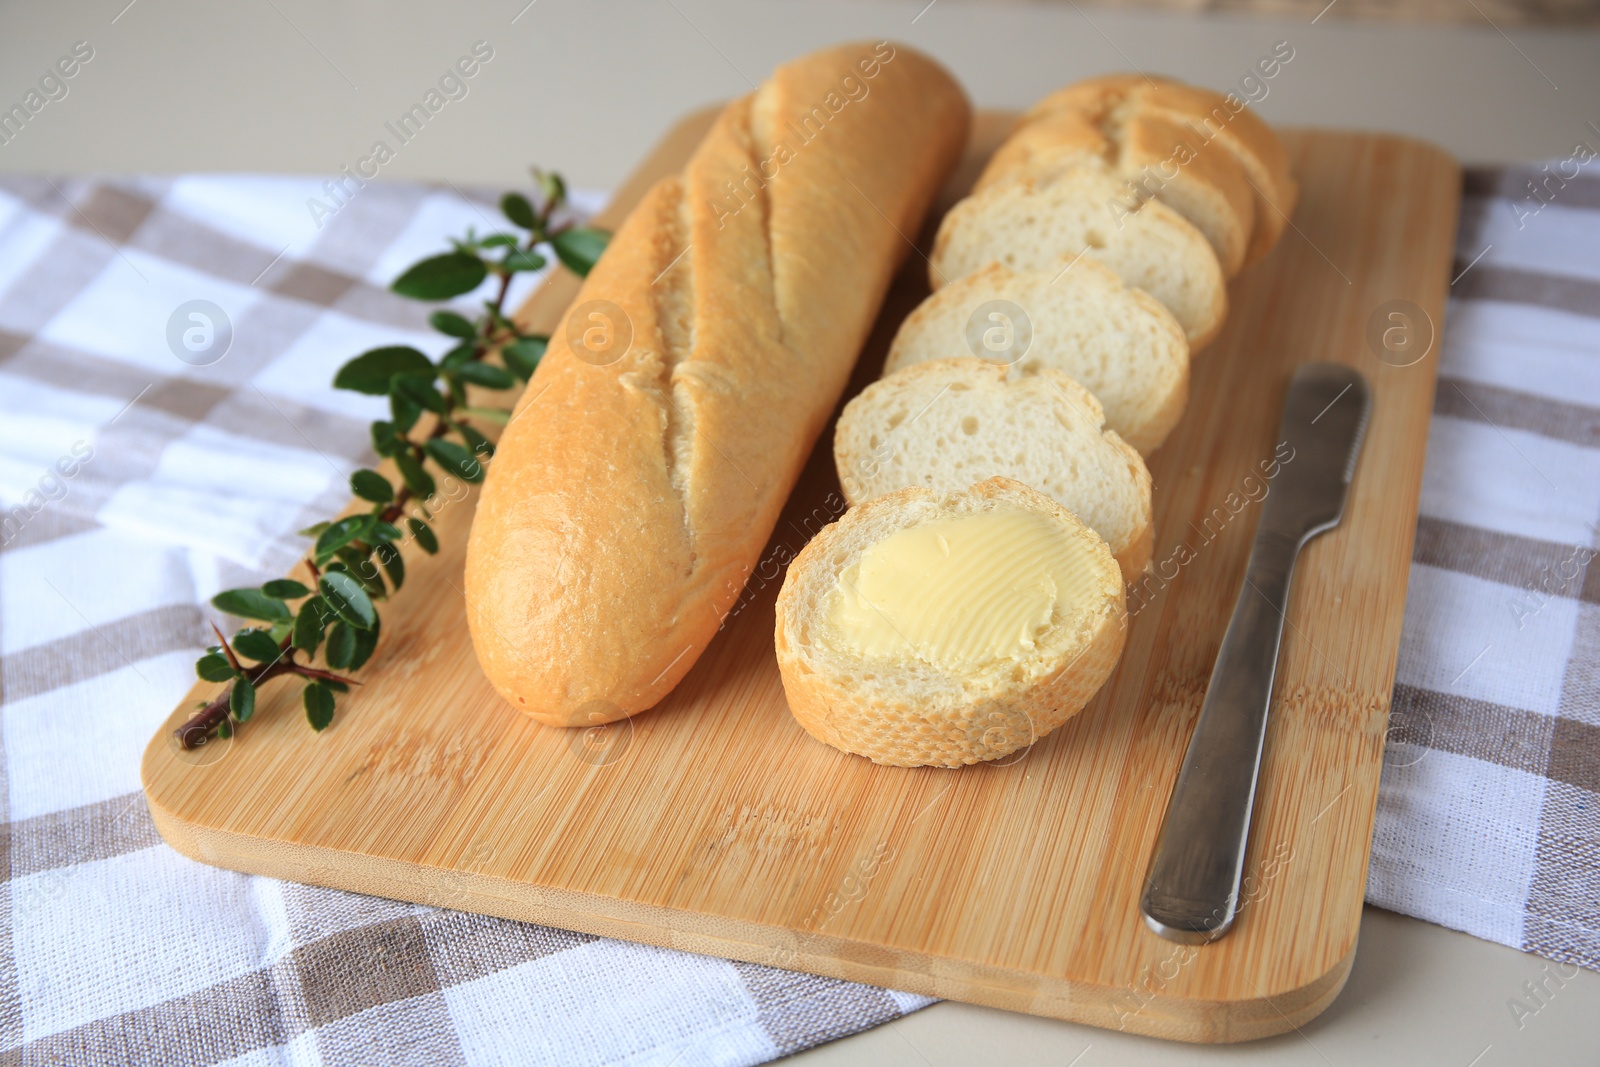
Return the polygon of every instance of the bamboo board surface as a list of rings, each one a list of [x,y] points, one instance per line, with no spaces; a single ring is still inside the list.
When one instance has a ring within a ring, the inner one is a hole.
[[[1142,585],[1120,668],[1082,715],[1005,764],[952,770],[883,768],[815,743],[787,714],[772,648],[773,606],[783,566],[837,508],[828,429],[734,615],[678,689],[658,709],[603,729],[571,732],[538,726],[504,705],[482,676],[469,643],[461,589],[472,496],[437,515],[441,554],[410,560],[408,582],[386,610],[382,647],[324,735],[307,729],[294,685],[265,690],[252,723],[233,741],[181,754],[169,731],[218,687],[201,682],[148,745],[141,773],[157,828],[179,852],[222,867],[540,923],[1187,1041],[1238,1041],[1286,1031],[1322,1011],[1342,988],[1355,952],[1458,207],[1459,169],[1445,153],[1415,141],[1375,135],[1285,130],[1303,194],[1279,248],[1235,279],[1226,331],[1196,362],[1188,413],[1152,462],[1156,507],[1155,577]],[[1373,417],[1341,528],[1312,542],[1298,564],[1246,871],[1245,905],[1232,935],[1207,947],[1176,946],[1147,932],[1137,910],[1143,872],[1243,573],[1288,377],[1295,366],[1318,359],[1355,365],[1373,384]],[[711,119],[710,111],[683,120],[624,184],[599,224],[615,226],[653,180],[681,166]],[[895,326],[926,292],[924,261],[911,252],[848,392],[874,379]],[[1419,362],[1378,358],[1371,346],[1393,301],[1408,301],[1432,320],[1433,342]],[[521,313],[528,325],[553,330],[578,285],[555,276]],[[987,113],[944,204],[969,183],[1011,119]]]

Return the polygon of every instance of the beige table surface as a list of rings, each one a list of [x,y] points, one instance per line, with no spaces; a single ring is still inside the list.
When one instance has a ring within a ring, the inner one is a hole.
[[[95,58],[0,154],[0,171],[92,172],[249,170],[328,174],[353,161],[476,40],[496,50],[463,99],[452,103],[383,170],[385,176],[521,185],[529,162],[559,167],[574,184],[607,188],[685,110],[743,92],[776,63],[824,43],[887,35],[929,51],[953,67],[979,105],[1021,107],[1071,79],[1131,65],[1222,88],[1234,82],[1278,40],[1296,51],[1258,108],[1271,121],[1400,131],[1433,140],[1470,163],[1566,156],[1589,121],[1600,122],[1600,32],[1409,26],[1159,15],[1061,3],[976,6],[952,0],[841,4],[670,0],[592,4],[553,0],[393,5],[280,0],[226,5],[174,0],[110,0],[91,4],[6,4],[0,8],[0,99],[9,104],[77,40],[89,41]],[[1352,978],[1339,1000],[1302,1032],[1243,1046],[1185,1046],[950,1002],[797,1057],[810,1065],[1002,1063],[1094,1067],[1245,1061],[1278,1064],[1593,1065],[1600,1057],[1600,974],[1583,972],[1519,1029],[1506,1005],[1543,967],[1540,959],[1369,907]]]

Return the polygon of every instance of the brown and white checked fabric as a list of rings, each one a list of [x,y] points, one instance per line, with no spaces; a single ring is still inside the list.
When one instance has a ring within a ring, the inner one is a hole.
[[[204,604],[215,591],[281,574],[304,548],[292,532],[344,505],[349,471],[369,460],[367,426],[384,402],[330,389],[331,374],[346,357],[379,344],[410,343],[438,355],[449,341],[427,331],[423,307],[386,293],[389,279],[466,228],[497,229],[492,197],[479,190],[369,184],[318,229],[305,202],[328,198],[319,181],[238,175],[95,181],[17,177],[0,178],[0,814],[7,838],[0,890],[0,1062],[51,1064],[757,1063],[895,1018],[929,1002],[927,998],[527,925],[225,872],[181,858],[157,839],[138,788],[141,747],[191,683],[194,655],[209,639]],[[168,319],[192,300],[209,300],[224,316],[184,345],[185,311],[170,342]]]
[[[1468,173],[1441,360],[1367,890],[1371,903],[1562,961],[1600,969],[1600,565],[1592,562],[1600,543],[1600,172],[1569,159],[1542,167]]]

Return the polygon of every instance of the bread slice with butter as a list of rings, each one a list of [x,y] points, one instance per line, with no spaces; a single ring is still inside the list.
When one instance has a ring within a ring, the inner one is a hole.
[[[1092,393],[1068,376],[1047,366],[1030,375],[1008,378],[1006,367],[973,356],[910,365],[869,386],[846,406],[837,424],[832,448],[844,495],[852,506],[912,485],[947,493],[994,476],[1006,476],[1043,491],[1094,529],[1107,543],[1126,580],[1133,581],[1148,565],[1152,547],[1151,478],[1143,460],[1114,430],[1106,429],[1102,406]]]
[[[1121,653],[1127,628],[1122,574],[1103,538],[1049,496],[1009,478],[995,477],[950,494],[912,486],[869,501],[822,530],[790,565],[776,605],[775,646],[790,711],[807,731],[826,744],[886,765],[955,767],[1004,757],[1050,733],[1082,709],[1109,677]]]
[[[1072,263],[1065,259],[1040,269],[1017,269],[993,263],[933,293],[901,324],[886,359],[885,374],[924,361],[976,354],[1006,364],[1023,376],[1049,366],[1080,382],[1100,400],[1107,424],[1142,455],[1155,451],[1181,416],[1188,394],[1190,352],[1181,327],[1162,305],[1145,292],[1126,286],[1111,270],[1087,259]]]
[[[1220,331],[1227,309],[1226,283],[1221,265],[1205,236],[1178,213],[1156,199],[1130,204],[1126,185],[1115,177],[1085,168],[1074,168],[1053,179],[1027,177],[992,185],[958,202],[941,221],[930,262],[930,286],[936,291],[996,262],[1015,271],[1062,270],[1062,264],[1085,258],[1110,268],[1128,285],[1144,290],[1167,308],[1182,326],[1192,352],[1202,349]]]

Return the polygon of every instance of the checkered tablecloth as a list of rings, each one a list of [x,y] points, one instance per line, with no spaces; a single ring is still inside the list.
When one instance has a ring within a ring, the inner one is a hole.
[[[326,196],[319,179],[196,177],[121,180],[0,179],[0,768],[7,865],[0,896],[0,1062],[42,1063],[754,1064],[895,1018],[929,1001],[902,993],[216,870],[182,858],[159,842],[137,789],[141,748],[191,682],[213,592],[279,575],[304,549],[292,531],[341,508],[383,401],[329,389],[332,372],[348,356],[379,344],[410,343],[436,354],[448,343],[425,330],[424,307],[387,295],[386,282],[453,232],[493,227],[492,198],[479,190],[370,184],[317,228],[305,202]],[[1595,399],[1600,396],[1600,187],[1586,177],[1517,228],[1520,172],[1473,175],[1458,270],[1491,244],[1456,283],[1445,347],[1368,898],[1374,903],[1592,967],[1598,964],[1600,585],[1588,570],[1600,505]]]
[[[220,871],[181,857],[158,840],[138,788],[141,748],[191,683],[214,592],[281,574],[305,548],[293,532],[345,504],[350,471],[369,462],[367,423],[385,411],[383,400],[330,389],[331,374],[345,358],[380,344],[409,343],[438,356],[450,341],[427,330],[424,307],[385,292],[396,273],[468,228],[498,230],[494,197],[481,190],[371,184],[316,228],[306,200],[328,198],[319,180],[198,176],[167,180],[0,179],[0,680],[7,870],[0,897],[0,1061],[48,1064],[647,1064],[754,1064],[874,1025],[929,1003],[928,998],[550,929]]]
[[[1367,890],[1368,902],[1563,961],[1600,969],[1600,566],[1592,562],[1600,540],[1600,173],[1568,160],[1537,168],[1468,172],[1432,423]]]

